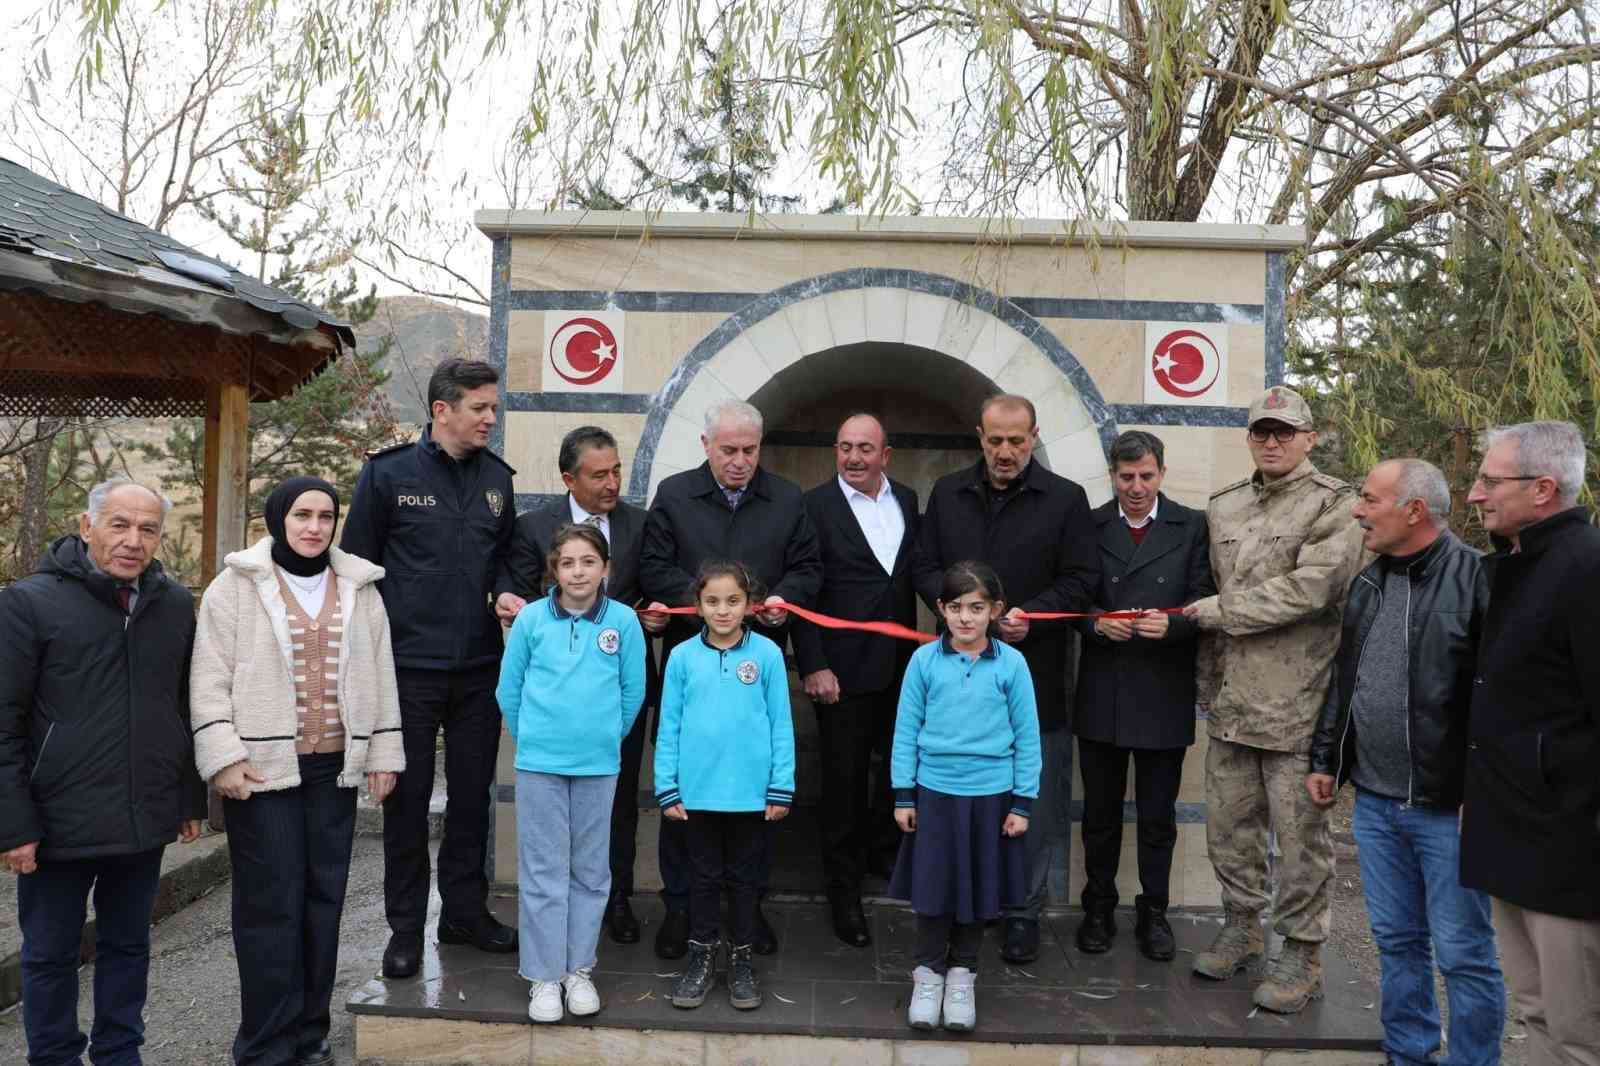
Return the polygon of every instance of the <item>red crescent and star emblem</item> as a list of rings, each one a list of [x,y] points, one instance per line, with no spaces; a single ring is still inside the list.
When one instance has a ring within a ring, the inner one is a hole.
[[[1152,355],[1153,377],[1161,389],[1174,396],[1190,399],[1205,395],[1216,383],[1220,373],[1221,357],[1211,339],[1201,332],[1187,329],[1178,329],[1166,334],[1155,346]]]
[[[606,324],[594,318],[578,317],[567,320],[556,332],[551,341],[548,354],[550,366],[561,379],[575,386],[591,386],[605,379],[616,364],[618,352],[615,336]]]

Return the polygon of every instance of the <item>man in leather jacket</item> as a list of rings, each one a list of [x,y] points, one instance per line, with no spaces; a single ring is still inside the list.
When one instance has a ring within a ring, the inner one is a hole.
[[[1346,779],[1357,786],[1354,827],[1367,910],[1380,953],[1383,1049],[1395,1063],[1430,1063],[1441,1049],[1432,959],[1436,956],[1449,1003],[1449,1062],[1498,1063],[1505,1001],[1487,895],[1462,887],[1459,875],[1458,813],[1462,800],[1475,660],[1489,590],[1480,554],[1446,528],[1450,505],[1449,487],[1437,467],[1418,459],[1399,459],[1380,464],[1368,475],[1353,513],[1364,531],[1364,546],[1379,557],[1356,577],[1349,592],[1333,677],[1312,743],[1307,787],[1314,802],[1327,806]]]

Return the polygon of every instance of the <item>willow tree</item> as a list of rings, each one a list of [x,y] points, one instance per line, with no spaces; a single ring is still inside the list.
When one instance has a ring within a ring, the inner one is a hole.
[[[258,20],[276,19],[278,53],[340,122],[382,130],[389,143],[410,147],[417,169],[441,165],[428,152],[452,111],[457,88],[483,69],[527,103],[515,140],[542,164],[543,203],[559,206],[637,157],[669,159],[678,131],[707,104],[701,42],[719,41],[721,70],[762,87],[770,103],[772,144],[808,159],[818,180],[863,212],[918,210],[997,217],[1045,213],[1099,219],[1300,223],[1308,242],[1289,264],[1291,327],[1314,340],[1334,322],[1370,313],[1361,285],[1409,243],[1436,241],[1440,229],[1498,249],[1506,308],[1534,323],[1516,357],[1535,414],[1561,416],[1583,409],[1571,395],[1596,396],[1594,266],[1552,217],[1544,176],[1580,174],[1596,160],[1596,44],[1589,0],[1052,0],[417,0],[405,5],[337,0],[252,0]],[[1477,423],[1512,411],[1447,374],[1419,377],[1415,391]],[[54,0],[60,10],[83,20],[82,78],[98,77],[97,48],[121,17],[118,0]],[[1374,446],[1378,429],[1354,418],[1344,428]],[[1573,380],[1567,345],[1584,353]],[[1329,382],[1348,388],[1336,359]]]

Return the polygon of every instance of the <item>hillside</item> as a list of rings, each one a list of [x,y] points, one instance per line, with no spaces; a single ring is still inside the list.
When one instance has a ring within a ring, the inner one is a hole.
[[[424,297],[408,295],[382,298],[375,316],[355,329],[361,350],[371,351],[392,333],[395,341],[382,367],[391,375],[386,388],[397,420],[419,426],[424,420],[424,397],[429,374],[442,360],[454,356],[479,359],[487,357],[487,316]]]

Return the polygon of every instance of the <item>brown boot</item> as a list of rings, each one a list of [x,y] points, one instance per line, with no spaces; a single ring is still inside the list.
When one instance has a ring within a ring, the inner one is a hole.
[[[1320,958],[1320,943],[1287,939],[1279,956],[1266,980],[1256,988],[1253,999],[1257,1006],[1277,1013],[1288,1014],[1299,1012],[1313,999],[1323,996],[1322,969]]]
[[[1216,980],[1226,980],[1261,958],[1264,951],[1264,936],[1257,916],[1231,911],[1226,913],[1224,925],[1209,949],[1197,955],[1194,965],[1194,973]]]

